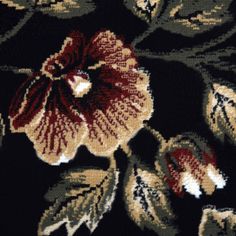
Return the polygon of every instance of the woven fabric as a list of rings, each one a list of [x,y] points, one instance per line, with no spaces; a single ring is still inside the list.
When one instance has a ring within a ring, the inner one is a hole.
[[[236,27],[235,23],[236,3],[232,0],[42,0],[0,0],[0,74],[1,78],[0,95],[0,216],[0,235],[9,236],[52,236],[103,235],[126,236],[153,235],[166,236],[203,236],[236,235],[235,191],[236,119],[236,44]]]

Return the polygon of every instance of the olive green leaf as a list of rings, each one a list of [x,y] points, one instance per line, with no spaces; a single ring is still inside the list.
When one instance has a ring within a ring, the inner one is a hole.
[[[87,169],[70,171],[64,175],[62,181],[47,193],[46,197],[52,204],[43,214],[38,227],[38,236],[49,235],[63,224],[66,226],[68,236],[72,236],[80,226],[84,223],[92,233],[93,232],[102,218],[104,214],[110,210],[115,197],[115,194],[118,182],[118,171],[112,167],[107,170],[95,169]]]
[[[236,90],[234,86],[228,83],[228,84],[213,83],[207,90],[205,95],[204,106],[204,113],[206,121],[213,132],[221,141],[224,141],[225,137],[227,137],[236,145]]]
[[[5,4],[9,7],[13,7],[19,10],[30,8],[34,8],[39,11],[43,13],[58,17],[59,18],[69,18],[79,16],[83,16],[81,15],[87,14],[95,9],[95,6],[92,0],[40,0],[36,1],[20,0],[0,0],[0,3]]]
[[[13,7],[18,10],[22,10],[26,8],[29,8],[34,5],[34,2],[33,1],[21,0],[0,0],[0,3],[7,5],[9,7]]]
[[[3,136],[5,135],[5,127],[4,122],[0,113],[0,146],[1,148]]]
[[[169,31],[187,36],[193,36],[199,33],[208,31],[214,27],[222,25],[227,22],[233,19],[233,10],[231,10],[231,5],[233,2],[233,0],[197,0],[199,1],[191,0],[124,0],[124,3],[128,9],[132,11],[135,15],[146,21],[153,28],[159,27]]]
[[[200,225],[199,226],[199,236],[207,236],[211,235],[213,236],[220,235],[235,236],[236,234],[236,214],[235,214],[233,209],[216,209],[215,206],[208,206],[203,209],[203,212]]]
[[[124,199],[126,206],[127,212],[130,217],[141,229],[148,228],[156,232],[161,235],[176,235],[176,229],[173,225],[173,221],[174,217],[170,207],[168,196],[168,192],[166,187],[164,183],[164,175],[160,172],[153,172],[146,167],[142,166],[138,163],[131,163],[126,175],[124,186]]]
[[[167,30],[187,36],[193,36],[196,34],[204,32],[209,30],[216,26],[221,25],[231,20],[232,16],[230,11],[230,7],[233,1],[231,0],[201,0],[197,1],[193,0],[174,0],[169,2],[169,4],[162,17],[163,22],[162,27]]]

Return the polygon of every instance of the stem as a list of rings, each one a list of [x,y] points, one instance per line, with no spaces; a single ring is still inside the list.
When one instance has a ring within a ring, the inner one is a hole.
[[[136,49],[135,52],[136,55],[140,57],[144,57],[152,59],[158,59],[168,61],[177,61],[182,62],[182,63],[186,61],[186,58],[190,57],[189,52],[190,51],[177,51],[165,52],[159,53],[153,52],[149,50],[142,50]]]
[[[127,157],[131,157],[132,155],[132,151],[128,144],[127,143],[122,145],[121,146],[121,147],[124,152],[127,156]]]
[[[114,154],[112,154],[109,159],[110,160],[110,164],[109,168],[112,169],[117,169],[117,164],[115,159]]]
[[[157,29],[157,25],[156,27],[152,25],[149,25],[148,29],[143,32],[142,34],[135,38],[131,44],[134,49],[138,43],[139,44],[141,42],[153,32]]]
[[[211,75],[207,69],[205,68],[204,67],[202,64],[197,64],[195,70],[196,72],[196,69],[199,73],[200,72],[202,78],[205,84],[209,86],[212,86],[213,79]]]
[[[158,59],[166,61],[176,61],[182,63],[183,63],[195,71],[200,72],[202,78],[204,82],[204,83],[208,84],[212,83],[212,77],[209,73],[206,68],[204,68],[202,61],[204,61],[205,57],[203,56],[199,56],[199,55],[195,57],[191,55],[191,51],[188,50],[184,51],[174,51],[166,53],[159,53],[151,52],[147,50],[144,51],[140,50],[136,50],[136,55],[141,56],[139,57],[144,57],[152,59]]]
[[[0,71],[12,72],[16,74],[24,74],[29,75],[29,76],[33,74],[33,70],[30,68],[19,68],[14,66],[2,65],[4,66],[0,66]]]
[[[196,64],[196,63],[197,62],[193,63],[195,58],[199,60],[199,56],[195,55],[200,54],[209,49],[223,42],[228,39],[235,33],[236,33],[236,25],[234,25],[227,33],[217,37],[208,42],[200,44],[192,48],[185,48],[178,50],[173,50],[169,52],[164,52],[156,53],[151,51],[147,49],[142,50],[136,49],[135,50],[137,56],[144,57],[152,59],[159,59],[169,61],[178,61],[188,63],[186,64],[191,65],[191,63]],[[138,39],[141,39],[141,36],[137,39],[139,44],[139,42],[142,42]],[[133,43],[135,43],[134,46],[137,44],[135,40]],[[200,57],[201,59],[201,54]]]
[[[218,45],[218,44],[222,43],[228,39],[236,33],[236,24],[234,24],[232,28],[224,34],[219,36],[214,39],[213,39],[208,42],[198,45],[198,51],[194,53],[201,53],[207,50],[208,49]],[[196,46],[195,48],[197,48]]]
[[[146,124],[144,124],[144,128],[151,133],[160,144],[161,146],[167,142],[160,132],[154,129],[148,125]]]
[[[11,38],[17,34],[22,27],[26,24],[29,19],[33,16],[34,12],[32,9],[29,9],[26,13],[23,18],[21,18],[17,24],[10,30],[5,33],[5,34],[0,36],[0,45]]]

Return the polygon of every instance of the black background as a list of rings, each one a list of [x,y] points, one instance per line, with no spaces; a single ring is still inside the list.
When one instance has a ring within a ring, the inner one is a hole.
[[[205,87],[201,79],[201,75],[181,63],[139,58],[139,64],[151,73],[151,87],[155,102],[155,111],[149,123],[153,127],[157,129],[167,138],[188,131],[194,132],[206,138],[217,153],[219,167],[228,177],[227,186],[222,190],[218,190],[211,196],[203,195],[199,201],[187,193],[182,199],[171,194],[171,204],[177,217],[177,224],[180,230],[180,235],[192,236],[197,235],[203,205],[214,204],[217,208],[228,207],[236,208],[236,194],[234,186],[236,179],[235,169],[236,165],[236,148],[227,141],[222,144],[214,137],[205,122],[202,113],[202,101]],[[49,187],[55,184],[60,178],[60,174],[72,167],[85,166],[89,165],[106,167],[108,163],[105,159],[92,156],[84,147],[79,148],[76,158],[68,164],[63,164],[58,167],[50,166],[37,158],[32,144],[25,134],[10,134],[7,113],[10,102],[20,84],[25,79],[25,75],[17,75],[10,72],[0,72],[0,110],[7,124],[7,133],[3,141],[3,145],[0,151],[0,236],[36,236],[38,222],[42,213],[49,205],[43,197]],[[84,33],[89,38],[97,31],[101,29],[108,29],[123,37],[126,43],[130,43],[135,37],[143,32],[148,27],[143,21],[136,17],[122,5],[122,1],[101,0],[96,2],[97,7],[96,11],[82,17],[64,20],[37,13],[32,18],[20,31],[17,35],[0,46],[0,65],[9,65],[38,70],[45,59],[53,53],[59,50],[65,37],[73,30],[77,29]],[[111,212],[106,214],[93,234],[94,236],[107,235],[131,236],[146,235],[151,236],[157,234],[147,229],[141,230],[128,218],[122,197],[122,181],[127,165],[127,160],[122,151],[118,151],[116,157],[121,172],[119,190]],[[157,51],[167,51],[172,49],[195,45],[208,40],[223,32],[227,28],[219,28],[194,38],[188,38],[170,33],[159,29],[139,46],[145,48],[151,48]],[[141,161],[152,165],[157,145],[149,134],[141,130],[137,136],[131,141],[131,145],[140,157]],[[24,15],[24,11],[17,11],[0,5],[0,34],[9,29]],[[83,225],[75,235],[90,235],[89,230]],[[235,43],[235,36],[220,45],[222,48]],[[52,235],[65,236],[65,231],[63,227]],[[233,81],[236,79],[224,74],[225,79]]]

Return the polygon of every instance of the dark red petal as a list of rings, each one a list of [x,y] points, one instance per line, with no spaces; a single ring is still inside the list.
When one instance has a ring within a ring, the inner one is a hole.
[[[9,109],[9,115],[12,117],[14,117],[18,112],[24,99],[24,97],[26,93],[27,89],[29,89],[34,82],[35,82],[34,80],[35,76],[31,77],[28,77],[21,85],[17,90],[14,97],[11,102]]]
[[[213,152],[211,153],[203,152],[203,157],[206,163],[206,164],[210,164],[209,163],[213,165],[214,166],[216,166],[216,157],[214,153]]]
[[[82,144],[84,136],[86,135],[87,129],[86,125],[83,121],[78,112],[73,109],[73,105],[72,96],[69,92],[67,85],[62,81],[54,81],[53,83],[51,92],[47,100],[44,111],[42,115],[38,121],[32,123],[26,127],[25,131],[33,143],[39,157],[44,161],[50,164],[56,165],[62,162],[67,162],[75,156],[77,148]]]
[[[171,156],[174,157],[176,162],[178,163],[179,167],[182,171],[183,172],[187,171],[191,171],[191,172],[194,177],[195,178],[201,182],[205,174],[205,172],[206,166],[204,162],[200,162],[198,158],[196,158],[191,150],[184,148],[180,148],[178,149],[177,149],[171,153]]]
[[[82,60],[85,41],[83,34],[77,31],[73,32],[65,39],[61,49],[58,53],[56,53],[47,59],[43,64],[42,69],[41,68],[42,73],[48,76],[53,76],[57,77],[64,73],[67,73],[67,70],[69,70],[75,66],[80,64]]]
[[[12,122],[11,123],[13,130],[18,131],[16,130],[23,127],[26,125],[30,124],[30,122],[34,119],[37,114],[39,114],[45,104],[48,95],[50,91],[52,81],[49,79],[42,77],[38,78],[40,79],[36,78],[27,80],[19,89],[15,97],[14,98],[10,107],[10,114],[9,114]]]

